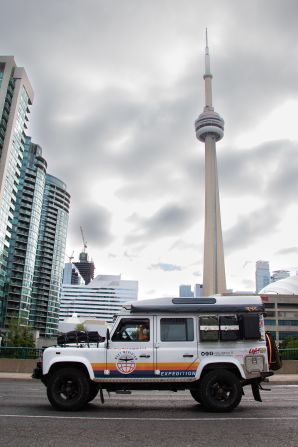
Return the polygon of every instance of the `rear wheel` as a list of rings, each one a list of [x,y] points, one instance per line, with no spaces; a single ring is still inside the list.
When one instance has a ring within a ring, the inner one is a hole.
[[[239,378],[233,373],[227,370],[213,370],[206,374],[201,380],[200,394],[201,402],[207,410],[215,412],[227,412],[237,407],[241,400],[242,396],[242,389]]]
[[[48,380],[47,389],[47,395],[49,400],[53,407],[59,410],[70,411],[75,411],[79,410],[87,404],[90,393],[90,380],[83,371],[75,368],[63,368],[54,372]]]

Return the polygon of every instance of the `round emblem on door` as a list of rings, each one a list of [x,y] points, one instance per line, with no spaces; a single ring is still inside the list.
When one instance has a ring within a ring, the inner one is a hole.
[[[124,350],[126,351],[122,351],[116,355],[115,359],[116,363],[116,367],[119,372],[126,375],[131,374],[136,368],[136,362],[137,358],[135,354],[131,351]]]

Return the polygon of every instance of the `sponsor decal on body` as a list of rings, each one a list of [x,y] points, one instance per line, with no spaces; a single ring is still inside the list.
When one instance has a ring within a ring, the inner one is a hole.
[[[265,353],[266,352],[266,348],[264,347],[260,347],[258,348],[250,348],[249,350],[249,354],[253,354],[253,355],[261,353]]]
[[[120,352],[115,356],[115,362],[117,370],[122,374],[127,375],[132,373],[136,368],[137,364],[136,365],[137,357],[132,351],[128,350],[125,350]]]

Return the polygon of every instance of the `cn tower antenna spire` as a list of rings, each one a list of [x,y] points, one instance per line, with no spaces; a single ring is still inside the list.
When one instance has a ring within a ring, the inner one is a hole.
[[[210,68],[210,58],[209,54],[208,39],[208,31],[206,27],[206,39],[205,56],[205,75],[211,75]]]
[[[208,43],[208,32],[206,27],[206,37],[205,58],[205,73],[203,77],[203,78],[205,82],[205,108],[208,110],[213,110],[212,103],[212,76],[210,68],[210,59]]]

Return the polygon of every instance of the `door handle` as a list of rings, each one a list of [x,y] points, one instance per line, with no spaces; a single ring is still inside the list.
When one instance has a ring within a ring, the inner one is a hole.
[[[190,357],[188,358],[193,357],[195,356],[191,354],[184,354],[183,357]]]
[[[144,354],[139,356],[141,358],[150,358],[150,357],[149,353],[147,356],[147,354]]]

